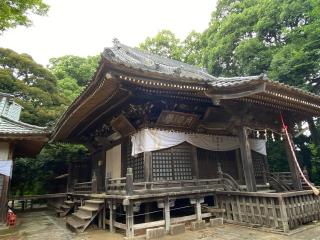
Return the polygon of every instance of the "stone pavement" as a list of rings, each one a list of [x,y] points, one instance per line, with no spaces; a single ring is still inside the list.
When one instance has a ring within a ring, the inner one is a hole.
[[[36,212],[29,212],[18,214],[18,222],[16,227],[8,230],[0,230],[0,240],[67,240],[71,239],[78,240],[119,240],[123,239],[123,235],[119,234],[111,234],[106,231],[93,228],[90,229],[84,233],[76,234],[68,230],[65,226],[65,219],[56,218],[53,212],[49,211],[38,211]],[[226,224],[220,227],[208,228],[197,231],[187,231],[183,234],[174,236],[167,236],[162,240],[195,240],[199,239],[204,240],[236,240],[240,239],[247,240],[253,240],[257,239],[268,240],[287,240],[291,239],[298,240],[320,240],[320,223],[316,223],[313,227],[289,236],[278,234],[265,232],[258,229],[249,228],[235,225]]]

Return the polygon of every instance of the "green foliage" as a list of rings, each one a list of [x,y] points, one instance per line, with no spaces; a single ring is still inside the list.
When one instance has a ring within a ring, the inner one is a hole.
[[[312,163],[311,172],[312,179],[318,186],[320,183],[320,152],[319,147],[318,147],[314,144],[310,144],[311,158],[311,165]]]
[[[74,79],[80,87],[84,86],[90,81],[94,74],[98,65],[98,61],[100,60],[100,55],[93,56],[89,56],[85,58],[83,57],[68,55],[57,58],[52,58],[48,61],[50,62],[49,68],[52,72],[57,78],[58,80],[62,80],[68,78],[67,82],[70,82],[70,79]]]
[[[41,125],[46,125],[55,121],[61,114],[65,108],[65,103],[66,99],[58,92],[56,86],[57,82],[55,76],[48,70],[41,65],[37,64],[32,58],[32,57],[26,54],[19,54],[10,49],[0,48],[0,91],[17,95],[17,102],[23,106],[24,110],[21,116],[21,120],[32,124]]]
[[[70,103],[81,93],[82,89],[77,83],[78,82],[74,79],[69,77],[66,77],[58,81],[57,86],[59,91],[63,93],[63,95],[67,98],[69,103]]]
[[[210,26],[203,35],[202,42],[204,49],[202,59],[202,64],[212,73],[217,76],[254,75],[267,72],[272,79],[289,84],[318,92],[319,90],[316,84],[319,82],[320,60],[320,41],[319,39],[320,29],[319,0],[308,0],[304,1],[296,0],[267,0],[263,1],[251,0],[219,0],[217,6],[217,10],[213,12]]]
[[[285,171],[289,171],[289,169],[286,152],[285,151],[284,142],[278,140],[274,142],[269,139],[269,141],[267,141],[267,148],[268,160],[271,173],[272,172],[278,172]]]
[[[165,57],[170,58],[177,60],[181,60],[182,51],[182,47],[179,39],[169,30],[163,30],[159,32],[153,37],[147,37],[145,41],[139,45],[139,49],[140,48],[149,52],[153,53],[158,54]]]
[[[0,0],[0,33],[10,28],[13,28],[19,25],[29,26],[31,24],[30,15],[31,13],[39,15],[45,15],[50,7],[41,0]]]
[[[45,146],[41,152],[35,159],[31,158],[23,158],[15,160],[14,165],[11,191],[13,195],[42,194],[51,192],[54,182],[54,178],[60,175],[67,173],[68,165],[71,161],[85,159],[88,155],[87,149],[81,145],[74,145],[58,143],[54,144],[49,144]]]
[[[182,41],[178,38],[169,30],[163,30],[159,32],[153,37],[148,37],[144,42],[139,45],[139,48],[158,55],[187,63],[194,65],[201,65],[201,55],[202,49],[201,38],[201,34],[194,31],[190,32],[186,39]]]

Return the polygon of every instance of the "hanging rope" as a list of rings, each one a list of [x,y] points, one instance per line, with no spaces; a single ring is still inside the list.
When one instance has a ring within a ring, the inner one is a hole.
[[[319,190],[315,187],[307,180],[300,167],[297,159],[293,145],[288,132],[288,127],[284,122],[284,120],[281,112],[280,114],[282,125],[283,131],[284,131],[291,150],[294,161],[294,163],[296,166],[299,172],[303,179],[307,184],[313,191],[315,195],[319,195]]]

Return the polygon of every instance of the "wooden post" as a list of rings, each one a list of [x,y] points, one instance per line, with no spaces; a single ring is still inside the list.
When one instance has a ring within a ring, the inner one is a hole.
[[[129,201],[128,205],[126,205],[126,237],[130,239],[134,237],[134,232],[133,225],[134,227],[133,205],[132,201]]]
[[[170,206],[169,197],[167,197],[169,196],[165,197],[164,202],[164,213],[165,227],[165,231],[168,232],[170,231],[170,224],[171,226],[170,219]]]
[[[280,212],[281,219],[283,227],[284,232],[287,233],[289,232],[289,230],[288,218],[287,214],[286,207],[283,197],[280,196],[278,200],[279,200]],[[274,219],[274,221],[277,221],[277,219]]]
[[[132,195],[133,191],[133,173],[132,168],[127,168],[126,179],[126,187],[125,185],[126,190],[126,194],[128,195]]]
[[[115,231],[114,227],[115,219],[116,208],[115,208],[116,206],[114,205],[112,199],[109,203],[109,229],[111,233],[114,233]]]
[[[152,181],[152,153],[150,152],[144,152],[144,181],[146,182],[148,182]]]
[[[150,215],[151,207],[151,203],[147,202],[145,204],[145,223],[150,222]]]
[[[22,200],[22,212],[24,212],[25,208],[25,200]]]
[[[247,190],[247,191],[252,192],[256,192],[257,190],[256,185],[256,181],[254,173],[252,158],[250,145],[247,133],[247,131],[246,127],[242,127],[239,132],[239,138],[240,144],[241,156],[243,168]]]
[[[302,188],[301,177],[296,165],[295,162],[291,149],[287,138],[284,142],[285,142],[285,148],[288,160],[288,162],[292,178],[293,186],[294,189],[300,191],[298,190],[302,190]],[[291,136],[292,135],[289,135],[290,139],[289,140],[293,145],[293,142]]]
[[[241,159],[241,154],[240,149],[237,149],[236,152],[236,161],[237,165],[238,179],[239,183],[242,184],[244,183],[243,169]]]
[[[106,228],[106,202],[104,199],[103,212],[103,220],[102,221],[104,231]]]
[[[196,219],[197,221],[201,221],[202,220],[202,216],[201,207],[200,198],[196,198],[195,211],[196,215]]]
[[[0,201],[0,224],[4,224],[6,222],[7,210],[7,205],[8,199],[7,197],[9,185],[9,177],[4,175],[2,175],[3,179],[2,192],[1,190]]]
[[[97,193],[98,192],[97,187],[97,179],[95,173],[96,172],[93,172],[92,181],[92,190],[91,188],[92,193]]]
[[[192,145],[191,147],[193,164],[192,163],[193,173],[193,178],[195,179],[199,179],[199,171],[198,162],[197,153],[197,149],[196,147]]]

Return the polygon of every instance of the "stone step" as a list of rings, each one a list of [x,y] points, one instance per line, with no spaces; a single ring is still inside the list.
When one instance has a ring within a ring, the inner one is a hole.
[[[81,221],[78,221],[77,218],[76,218],[72,216],[67,218],[67,223],[66,221],[67,226],[71,228],[73,230],[77,231],[77,230],[85,225],[85,222]]]

